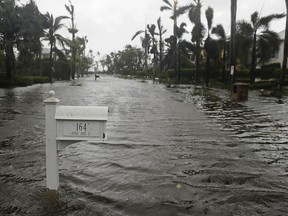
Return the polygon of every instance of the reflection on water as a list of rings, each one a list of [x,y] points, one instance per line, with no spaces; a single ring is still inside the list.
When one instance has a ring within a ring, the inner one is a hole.
[[[210,94],[200,88],[186,87],[167,89],[161,85],[155,85],[150,82],[141,82],[102,76],[96,83],[92,76],[81,80],[82,85],[72,85],[68,82],[62,82],[8,90],[0,90],[0,138],[0,192],[0,214],[13,215],[134,215],[172,215],[286,215],[287,206],[287,142],[286,107],[287,101],[283,100],[283,104],[277,104],[272,99],[259,97],[256,92],[249,93],[249,101],[242,103],[230,102],[227,92],[215,90]],[[108,141],[103,143],[91,143],[83,142],[74,144],[59,152],[60,176],[59,200],[53,203],[47,202],[45,184],[45,157],[44,108],[42,102],[52,88],[63,105],[104,105],[109,107],[109,118],[107,123]]]

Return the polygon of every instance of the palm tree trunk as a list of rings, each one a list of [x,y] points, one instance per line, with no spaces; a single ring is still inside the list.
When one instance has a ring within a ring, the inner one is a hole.
[[[51,42],[50,48],[50,52],[49,67],[49,82],[52,83],[52,61],[53,49],[53,45]]]
[[[257,36],[256,32],[254,32],[253,41],[252,54],[251,69],[250,74],[251,72],[250,76],[251,75],[250,83],[253,84],[255,80],[255,76],[256,60],[256,44]]]
[[[177,69],[178,75],[177,79],[178,77],[178,81],[180,81],[181,77],[181,51],[180,46],[180,42],[179,40],[178,51],[178,64]]]
[[[159,58],[160,58],[159,62],[160,68],[160,76],[162,76],[163,66],[163,61],[162,63],[163,55],[163,43],[162,38],[162,34],[160,31],[160,41],[159,50],[160,54]]]
[[[177,44],[177,40],[176,38],[178,37],[175,37],[175,41],[173,45],[173,61],[174,77],[176,78],[178,77],[178,73],[177,62],[178,57],[177,52],[178,54]]]
[[[286,21],[285,32],[284,49],[283,58],[282,67],[282,71],[279,82],[279,87],[278,87],[281,92],[282,88],[283,84],[284,86],[285,78],[287,69],[287,65],[288,49],[288,16],[286,15]],[[288,0],[285,0],[286,6],[286,14],[288,13]]]
[[[230,70],[231,72],[233,67],[234,69],[234,73],[231,78],[231,83],[233,84],[235,81],[235,76],[236,62],[235,47],[235,43],[236,27],[236,23],[237,5],[237,0],[231,0],[231,28],[230,45]]]
[[[175,77],[179,77],[178,76],[179,71],[178,73],[177,61],[178,57],[177,52],[178,54],[177,45],[177,33],[176,35],[177,29],[177,16],[175,15],[173,22],[174,22],[173,27],[173,34],[175,39],[174,48],[173,46],[174,54],[173,52],[174,56],[173,61],[174,73]],[[174,0],[174,14],[176,10],[177,12],[177,2],[178,4],[177,0]]]
[[[226,40],[224,43],[223,52],[223,56],[222,60],[223,64],[222,69],[222,81],[225,82],[225,78],[226,64]]]
[[[206,73],[205,82],[207,88],[209,86],[210,72],[210,58],[209,54],[207,54],[206,63]]]
[[[198,84],[200,80],[200,62],[201,42],[201,38],[202,32],[201,34],[202,29],[201,24],[201,2],[202,1],[198,0],[196,6],[197,9],[196,14],[196,20],[195,24],[196,32],[196,57],[195,74],[195,80],[196,84]]]
[[[195,64],[195,71],[194,75],[195,83],[198,84],[200,80],[199,76],[200,72],[199,74],[200,64],[200,41],[197,40],[196,43],[196,49]]]

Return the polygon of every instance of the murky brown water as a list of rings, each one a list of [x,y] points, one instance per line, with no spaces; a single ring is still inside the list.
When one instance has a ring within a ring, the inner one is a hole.
[[[250,92],[248,101],[244,103],[232,103],[225,91],[214,90],[215,97],[193,88],[167,89],[160,85],[111,77],[103,77],[96,81],[91,77],[80,80],[82,86],[74,86],[69,82],[60,82],[52,84],[38,85],[25,88],[0,89],[0,215],[105,215],[153,216],[218,215],[287,215],[288,208],[287,163],[288,155],[287,99],[280,104],[275,99],[259,97],[257,92]],[[59,105],[104,105],[109,107],[109,119],[107,123],[108,141],[103,143],[91,143],[83,142],[72,145],[60,152],[60,197],[58,203],[49,203],[45,198],[45,155],[44,112],[43,100],[47,97],[51,88],[61,101]]]

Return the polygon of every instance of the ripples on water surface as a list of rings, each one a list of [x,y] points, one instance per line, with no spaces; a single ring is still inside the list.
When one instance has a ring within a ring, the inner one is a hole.
[[[213,91],[214,96],[205,94],[202,90],[190,88],[167,89],[160,85],[132,80],[126,80],[110,77],[103,77],[95,82],[92,77],[82,80],[82,86],[74,86],[67,82],[62,82],[8,90],[0,90],[0,134],[1,138],[0,145],[0,215],[141,215],[146,216],[163,215],[168,216],[199,215],[286,215],[288,207],[287,192],[287,101],[278,105],[274,99],[258,97],[257,92],[251,92],[246,103],[234,103],[228,100],[227,92]],[[62,105],[104,105],[109,107],[109,119],[107,123],[108,139],[106,143],[78,143],[60,151],[60,198],[58,203],[48,203],[45,199],[45,167],[44,110],[42,102],[50,89],[54,90]]]

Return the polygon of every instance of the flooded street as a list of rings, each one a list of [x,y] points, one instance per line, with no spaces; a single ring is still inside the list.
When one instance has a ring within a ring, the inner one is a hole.
[[[0,215],[30,215],[34,216],[65,215],[77,216],[81,215],[120,216],[168,216],[209,215],[214,216],[253,215],[287,215],[288,207],[288,116],[287,99],[282,99],[281,103],[275,98],[259,97],[258,92],[249,92],[249,101],[241,103],[232,103],[226,90],[211,90],[213,95],[196,88],[176,88],[168,89],[162,85],[104,76],[96,81],[91,77],[79,79],[80,85],[73,85],[69,82],[57,82],[53,84],[36,85],[24,88],[0,89]],[[107,141],[100,143],[92,143],[84,142],[73,144],[59,152],[60,184],[59,203],[49,203],[45,198],[46,191],[45,154],[45,125],[43,100],[48,97],[48,93],[53,88],[61,105],[109,106],[109,113],[107,127]]]

